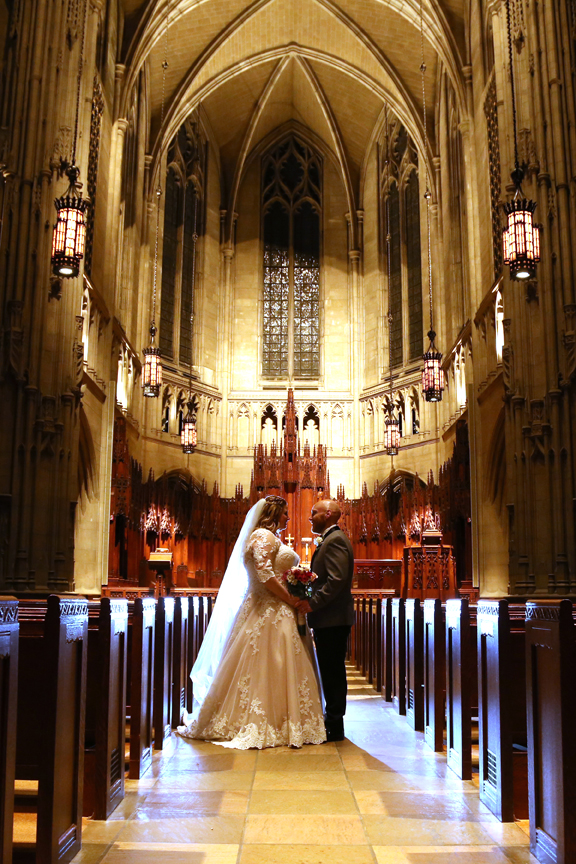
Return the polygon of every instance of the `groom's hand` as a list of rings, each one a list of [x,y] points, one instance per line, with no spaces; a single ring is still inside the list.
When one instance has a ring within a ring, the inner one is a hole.
[[[303,614],[307,614],[311,612],[312,608],[307,600],[299,600],[296,605],[297,611]]]

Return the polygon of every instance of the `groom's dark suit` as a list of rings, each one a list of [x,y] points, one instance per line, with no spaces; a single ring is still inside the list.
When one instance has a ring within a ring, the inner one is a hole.
[[[336,525],[327,530],[311,561],[311,570],[317,575],[309,603],[312,610],[308,615],[309,626],[313,629],[325,700],[325,721],[328,739],[340,740],[344,733],[343,718],[345,713],[347,688],[345,662],[348,638],[354,619],[354,609],[351,591],[354,564],[352,544],[346,534]]]

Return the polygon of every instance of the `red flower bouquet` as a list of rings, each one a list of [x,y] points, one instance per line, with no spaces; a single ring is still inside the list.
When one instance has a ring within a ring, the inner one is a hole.
[[[282,579],[289,593],[293,596],[303,600],[309,599],[312,594],[312,582],[317,578],[316,574],[307,569],[299,566],[295,566],[284,572]],[[304,615],[298,611],[297,616],[297,624],[300,635],[305,635],[306,631],[306,624]]]

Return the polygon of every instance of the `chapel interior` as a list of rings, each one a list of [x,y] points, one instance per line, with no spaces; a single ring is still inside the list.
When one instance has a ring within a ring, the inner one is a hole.
[[[478,800],[477,733],[473,733],[473,779],[450,773],[450,741],[424,757],[425,739],[398,714],[395,672],[383,663],[394,602],[461,601],[474,620],[474,647],[488,599],[529,637],[529,617],[567,629],[556,690],[539,689],[540,720],[563,725],[540,786],[575,803],[576,745],[565,733],[566,711],[550,694],[576,709],[572,599],[576,594],[576,4],[571,0],[4,0],[0,5],[0,400],[0,604],[20,603],[20,644],[35,614],[50,615],[50,596],[87,601],[87,617],[103,597],[144,604],[146,596],[188,598],[201,636],[245,514],[263,494],[283,495],[289,503],[288,541],[306,562],[313,554],[309,510],[319,498],[337,499],[356,560],[357,633],[350,650],[352,736],[341,748],[327,744],[322,755],[277,755],[293,784],[283,782],[270,754],[213,755],[210,744],[170,741],[151,752],[147,773],[126,779],[124,803],[109,822],[84,820],[84,846],[74,848],[77,862],[291,862],[520,864],[576,861],[576,836],[559,805],[500,823]],[[429,805],[434,819],[482,825],[485,832],[435,833],[415,824]],[[197,821],[179,834],[178,819],[192,807],[184,791],[189,788]],[[137,819],[157,821],[157,833],[129,833]],[[72,840],[43,861],[69,861]],[[291,818],[302,820],[304,841],[286,827]],[[387,750],[389,786],[376,764]],[[3,658],[2,625],[17,621],[0,613],[0,662]],[[192,771],[205,771],[207,779],[186,785]],[[312,827],[313,812],[325,821],[317,836]],[[333,785],[318,775],[333,766]],[[309,790],[309,811],[297,801]],[[410,818],[400,812],[404,792]]]

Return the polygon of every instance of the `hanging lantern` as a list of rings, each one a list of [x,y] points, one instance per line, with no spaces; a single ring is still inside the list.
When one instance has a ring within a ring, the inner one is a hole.
[[[162,372],[161,353],[159,348],[154,343],[154,339],[157,331],[154,323],[151,323],[150,330],[151,342],[149,346],[143,349],[144,359],[145,360],[142,375],[142,383],[144,396],[151,397],[159,397],[160,389],[162,382]]]
[[[398,420],[391,409],[388,416],[385,421],[386,426],[384,440],[386,454],[390,456],[397,455],[400,443],[400,433]]]
[[[503,231],[503,253],[504,263],[510,266],[510,278],[514,280],[522,280],[534,278],[536,274],[536,265],[540,260],[540,231],[538,226],[533,223],[533,214],[537,205],[533,201],[521,198],[517,193],[513,201],[504,203],[504,209],[507,215],[507,226]]]
[[[444,388],[444,373],[442,367],[442,354],[436,348],[434,342],[436,334],[432,329],[427,334],[430,341],[428,351],[423,355],[424,365],[422,373],[422,388],[426,401],[431,402],[436,402],[441,401]]]
[[[86,228],[85,216],[89,200],[82,198],[81,186],[78,182],[79,170],[73,163],[66,172],[70,182],[69,188],[62,197],[55,199],[55,205],[57,213],[57,219],[53,232],[51,261],[53,273],[58,276],[66,278],[73,278],[78,276],[80,263],[84,255],[85,248]]]
[[[181,444],[183,453],[188,454],[193,453],[197,445],[197,438],[196,415],[194,408],[193,401],[188,401],[188,412],[183,421],[181,433]]]

